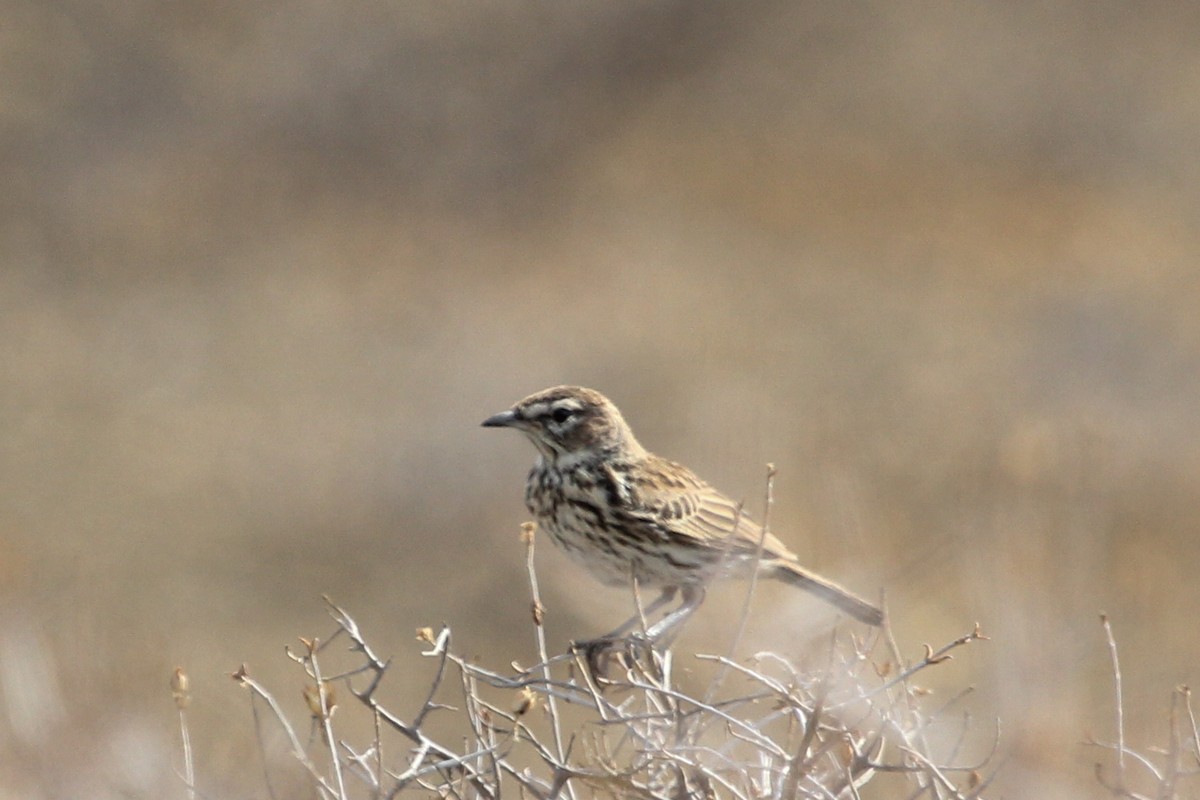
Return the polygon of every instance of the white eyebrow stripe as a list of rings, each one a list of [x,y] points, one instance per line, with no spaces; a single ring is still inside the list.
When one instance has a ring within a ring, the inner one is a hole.
[[[524,413],[527,418],[534,419],[547,413],[551,405],[542,401],[529,406],[524,409]]]

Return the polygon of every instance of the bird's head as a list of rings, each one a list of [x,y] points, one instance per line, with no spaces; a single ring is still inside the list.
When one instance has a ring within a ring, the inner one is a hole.
[[[560,386],[538,392],[523,399],[508,410],[489,417],[481,424],[486,427],[510,427],[524,432],[547,460],[556,461],[565,456],[586,456],[592,454],[599,456],[638,457],[645,453],[615,405],[600,393],[583,387]]]

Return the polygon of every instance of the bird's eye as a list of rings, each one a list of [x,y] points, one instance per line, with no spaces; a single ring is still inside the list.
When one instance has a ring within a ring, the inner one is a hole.
[[[552,413],[552,418],[555,422],[560,423],[567,421],[570,417],[574,415],[574,410],[563,407],[555,409]]]

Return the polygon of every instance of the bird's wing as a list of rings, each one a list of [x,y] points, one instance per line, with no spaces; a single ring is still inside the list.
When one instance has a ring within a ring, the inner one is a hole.
[[[674,534],[696,538],[719,547],[728,547],[730,554],[752,555],[758,548],[762,530],[737,503],[708,484],[682,465],[652,456],[630,475],[630,502],[639,516]],[[785,544],[769,532],[763,540],[763,557],[795,559]]]

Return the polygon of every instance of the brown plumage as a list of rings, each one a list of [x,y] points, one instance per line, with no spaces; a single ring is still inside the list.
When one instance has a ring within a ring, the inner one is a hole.
[[[684,592],[684,604],[648,632],[652,635],[664,633],[683,620],[702,600],[706,583],[719,576],[748,576],[756,564],[760,574],[805,589],[867,624],[880,625],[884,616],[878,608],[835,583],[805,569],[781,541],[749,519],[731,499],[709,485],[684,466],[650,453],[641,446],[616,406],[599,392],[581,387],[561,386],[538,392],[484,421],[483,426],[516,428],[526,434],[540,453],[527,481],[526,504],[540,526],[574,560],[607,585],[629,585],[632,579],[664,591],[652,608],[664,606],[678,588]],[[633,620],[612,633],[616,635],[632,626]]]

